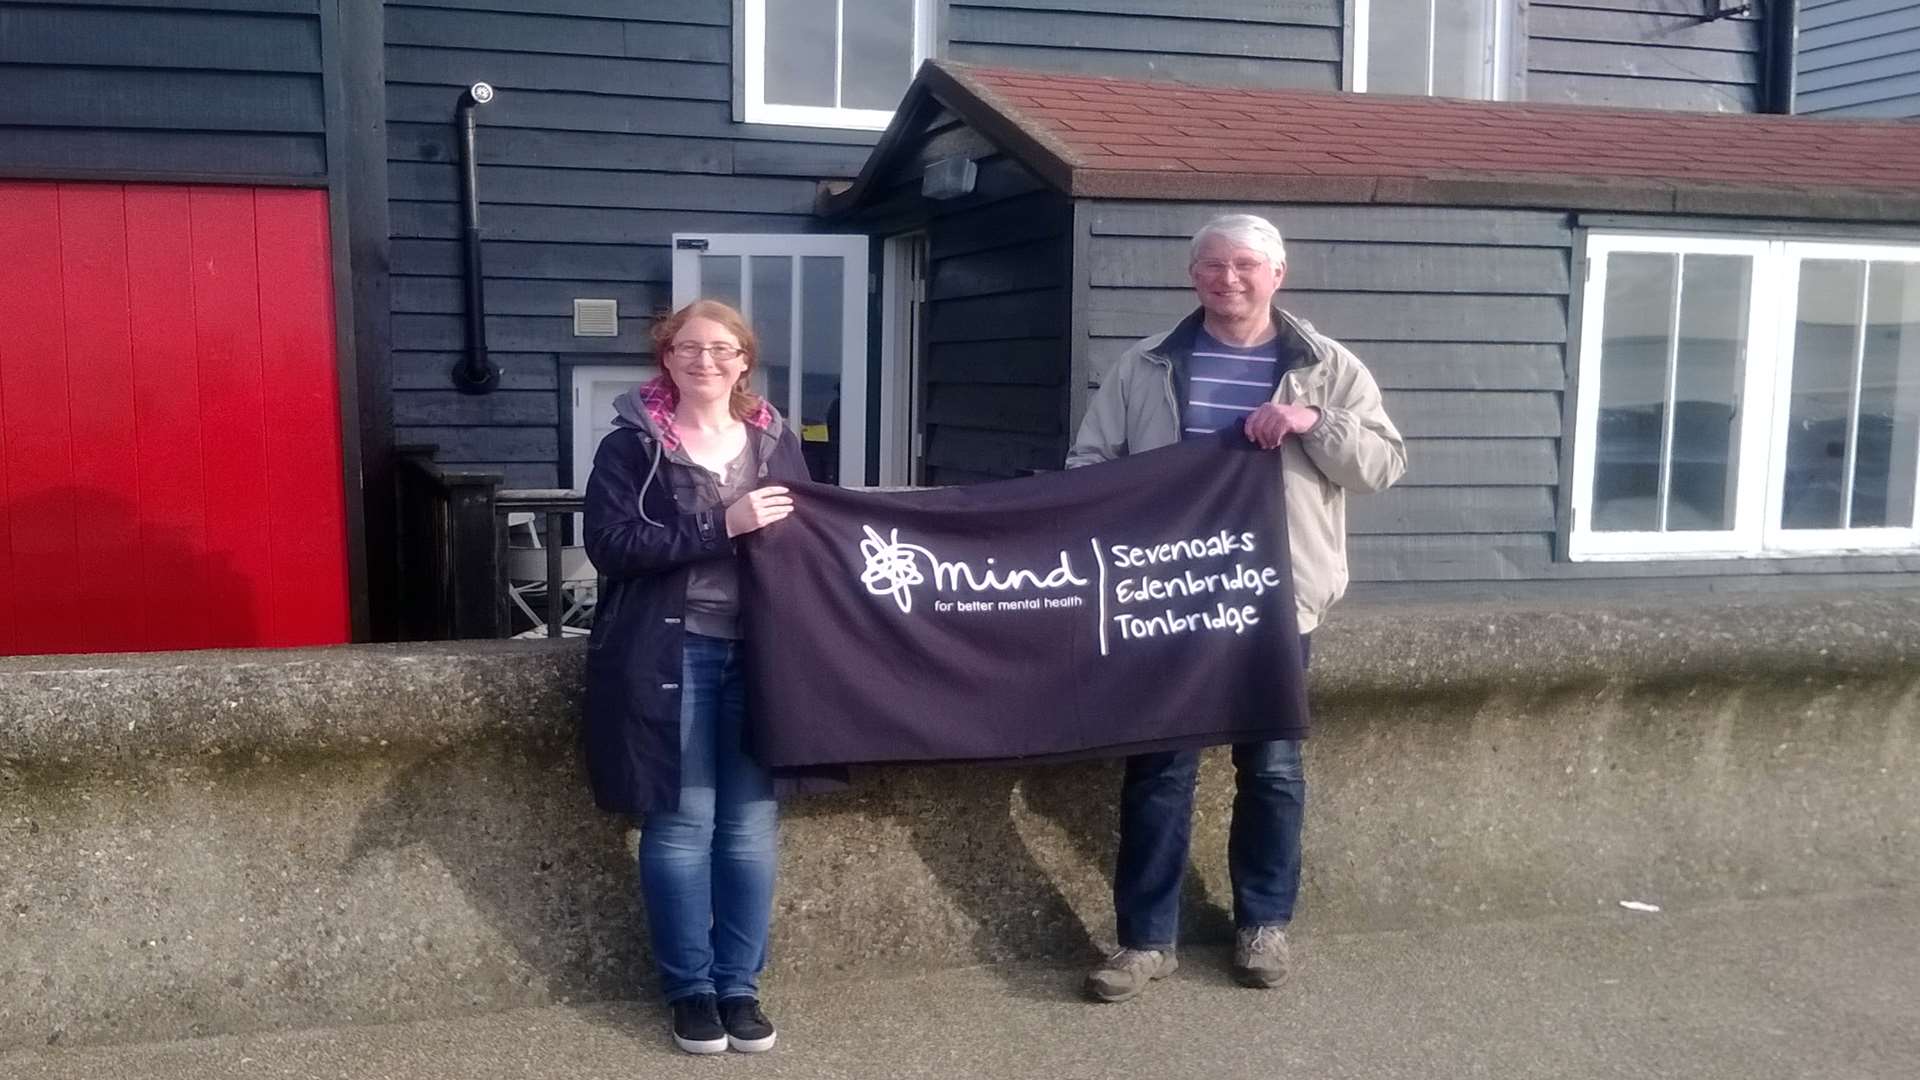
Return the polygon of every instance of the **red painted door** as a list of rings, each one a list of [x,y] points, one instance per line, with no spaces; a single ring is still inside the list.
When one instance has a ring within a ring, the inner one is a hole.
[[[0,654],[119,651],[337,643],[349,639],[345,504],[325,193],[310,190],[0,182]]]

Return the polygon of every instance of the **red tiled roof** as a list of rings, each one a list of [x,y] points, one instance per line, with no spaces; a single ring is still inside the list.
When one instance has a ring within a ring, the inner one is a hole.
[[[1920,123],[1682,112],[1220,87],[988,68],[937,62],[924,67],[914,89],[937,100],[1017,155],[1046,180],[1074,195],[1169,199],[1258,198],[1299,201],[1461,203],[1804,214],[1815,200],[1833,216],[1920,219]]]

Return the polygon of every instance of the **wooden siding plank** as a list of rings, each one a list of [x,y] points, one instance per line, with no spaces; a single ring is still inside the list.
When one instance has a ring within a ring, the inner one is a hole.
[[[489,246],[497,239],[548,242],[571,241],[585,244],[668,243],[673,232],[806,232],[812,219],[793,215],[676,211],[645,211],[599,208],[507,206],[486,206],[483,211],[483,234]],[[453,204],[432,202],[395,202],[392,206],[391,234],[397,238],[452,238],[460,235],[459,210]]]
[[[858,175],[871,150],[866,145],[816,144],[779,141],[738,141],[733,146],[733,173],[745,175],[806,177],[812,179],[840,178],[851,179]]]
[[[1807,3],[1802,10],[1799,24],[1803,33],[1842,23],[1860,20],[1883,14],[1901,12],[1916,6],[1913,0],[1845,0],[1837,3]]]
[[[1920,94],[1890,97],[1882,100],[1846,106],[1822,105],[1809,104],[1796,97],[1796,112],[1812,115],[1823,114],[1833,114],[1849,119],[1906,119],[1920,114]]]
[[[205,467],[202,455],[199,374],[195,343],[189,193],[183,188],[131,184],[126,191],[129,320],[135,328],[132,356],[138,443],[134,466],[140,494],[142,585],[134,618],[147,641],[167,639],[177,648],[197,648],[212,644],[205,604],[207,568],[200,553],[206,550]]]
[[[1060,337],[1001,341],[965,342],[935,342],[927,347],[924,377],[928,383],[963,383],[1061,386],[1066,376],[1066,344]]]
[[[551,463],[558,461],[558,435],[556,429],[533,427],[462,427],[396,426],[395,444],[420,444],[437,447],[436,461],[445,464],[461,464],[484,462]],[[395,393],[396,404],[405,397],[406,393]]]
[[[335,363],[331,244],[325,192],[280,190],[255,193],[260,284],[271,309],[261,320],[264,409],[278,437],[269,441],[264,462],[275,596],[266,621],[256,643],[282,647],[341,643],[351,638],[347,546],[346,493],[344,487],[339,386]]]
[[[1741,85],[1758,83],[1760,61],[1757,54],[1637,45],[1615,45],[1610,43],[1532,38],[1528,44],[1529,73],[1548,73],[1610,76]]]
[[[398,351],[393,354],[392,385],[393,390],[441,390],[453,386],[449,372],[464,358],[460,351]],[[490,349],[489,357],[501,370],[500,391],[544,390],[552,393],[558,384],[558,363],[553,353],[512,353]]]
[[[639,282],[670,282],[670,253],[664,235],[656,245],[624,244],[578,244],[506,241],[489,238],[486,243],[485,264],[489,280],[497,278]],[[463,272],[462,251],[460,240],[400,239],[391,242],[391,270],[394,275],[460,276]]]
[[[205,176],[212,168],[236,178],[277,178],[319,181],[327,175],[324,136],[250,133],[19,128],[0,127],[0,159],[7,167],[35,170],[46,174],[75,177],[103,171],[137,172],[148,176]]]
[[[1570,251],[1563,248],[1489,248],[1480,246],[1308,241],[1288,244],[1285,289],[1290,293],[1308,290],[1568,295]],[[1101,238],[1093,244],[1089,271],[1094,287],[1178,287],[1189,283],[1187,242],[1179,238]]]
[[[639,58],[729,64],[732,56],[731,35],[724,26],[681,25],[586,18],[555,18],[550,15],[427,9],[390,5],[386,22],[388,44],[562,55],[570,58],[588,56]]]
[[[734,171],[733,145],[721,140],[645,135],[603,134],[525,129],[489,129],[484,133],[482,154],[489,165],[511,165],[566,169],[610,169],[678,173],[730,173]],[[397,162],[458,162],[453,124],[396,123],[388,125],[388,159]]]
[[[968,9],[979,11],[1015,10],[1148,16],[1169,21],[1196,19],[1311,26],[1340,27],[1342,10],[1340,0],[1292,0],[1281,5],[1269,0],[1209,0],[1203,7],[1184,0],[950,0],[949,9],[955,12]]]
[[[1623,44],[1638,44],[1751,53],[1759,52],[1761,28],[1759,20],[1722,19],[1704,22],[1697,11],[1610,11],[1532,3],[1525,15],[1530,50],[1535,42],[1552,39]]]
[[[387,78],[392,82],[464,87],[475,81],[489,81],[504,93],[525,89],[561,90],[646,97],[731,101],[732,88],[728,65],[689,63],[668,60],[570,56],[563,64],[548,56],[499,50],[443,49],[391,44],[386,48]]]
[[[0,99],[9,103],[5,122],[12,125],[78,128],[147,128],[183,131],[237,131],[291,133],[324,132],[324,105],[320,80],[312,75],[244,72],[196,72],[123,69],[0,67]]]
[[[124,188],[119,185],[61,185],[59,194],[61,273],[67,372],[66,406],[70,417],[76,539],[75,557],[64,575],[80,641],[86,651],[130,651],[146,647],[138,618],[101,619],[98,613],[117,610],[136,611],[140,605],[140,500],[135,463],[138,449],[134,403]]]
[[[498,390],[485,395],[465,394],[453,389],[416,389],[395,396],[395,424],[414,426],[553,426],[559,423],[559,399],[553,391],[520,391]]]
[[[153,11],[104,9],[71,5],[48,7],[10,5],[0,23],[0,64],[55,66],[182,69],[190,71],[244,71],[318,74],[320,70],[319,21],[313,17],[268,16],[184,10]]]
[[[998,431],[984,431],[937,425],[928,434],[925,461],[929,467],[956,469],[1012,477],[1038,470],[1058,470],[1064,466],[1067,439],[1062,435],[1035,435]]]
[[[1550,533],[1554,527],[1553,489],[1546,487],[1397,487],[1381,493],[1352,499],[1348,505],[1348,531],[1353,536],[1383,534],[1512,533]]]
[[[1171,55],[1137,52],[1037,47],[1017,45],[981,45],[956,41],[949,48],[949,57],[962,62],[1079,74],[1165,80],[1171,78],[1204,84],[1262,88],[1339,89],[1339,65],[1320,61]]]
[[[1836,90],[1870,82],[1894,80],[1920,72],[1920,32],[1916,32],[1915,47],[1908,51],[1814,71],[1803,71],[1795,85],[1800,96],[1813,97],[1824,91]]]
[[[317,15],[319,0],[82,0],[89,7],[134,9],[141,8],[161,8],[173,10],[237,12],[261,14],[294,14]]]
[[[723,0],[650,0],[638,5],[632,0],[403,0],[389,0],[388,7],[443,8],[541,14],[562,16],[642,19],[653,22],[728,26],[731,19],[730,6]]]
[[[63,567],[72,565],[77,555],[76,506],[63,307],[58,191],[53,184],[0,183],[0,267],[0,371],[0,451],[5,453],[7,535],[0,538],[0,547],[8,548],[11,568],[0,601],[9,611],[0,628],[11,625],[13,646],[37,652],[71,652],[84,648],[84,637],[72,623]]]
[[[1225,213],[1258,213],[1274,221],[1289,243],[1297,241],[1425,243],[1494,246],[1570,247],[1571,219],[1566,213],[1419,207],[1376,207],[1354,208],[1313,206],[1100,201],[1093,204],[1091,227],[1094,236],[1149,236],[1190,238],[1207,220]]]
[[[931,427],[949,426],[984,430],[1062,436],[1058,392],[1052,388],[950,384],[935,384],[928,387],[925,421]]]
[[[1591,75],[1572,75],[1552,72],[1530,71],[1527,80],[1527,95],[1529,101],[1712,112],[1753,112],[1758,110],[1759,94],[1757,86],[1691,82],[1674,79],[1649,79]]]
[[[1452,438],[1448,439],[1418,438],[1407,440],[1408,470],[1397,486],[1414,487],[1503,486],[1551,486],[1559,483],[1558,440],[1550,438]]]
[[[1907,75],[1870,80],[1796,95],[1796,100],[1803,103],[1807,111],[1825,111],[1920,96],[1920,70]]]
[[[621,316],[639,317],[670,307],[671,291],[669,282],[633,283],[540,281],[488,278],[485,293],[487,312],[492,315],[533,315],[571,318],[575,298],[612,299],[619,302]],[[393,279],[392,307],[395,312],[459,314],[466,312],[463,278],[397,277]]]
[[[1825,47],[1813,48],[1801,47],[1796,61],[1799,78],[1804,79],[1813,75],[1861,61],[1920,50],[1920,25],[1914,28],[1857,40],[1841,40]],[[1916,22],[1920,22],[1920,8],[1916,8]]]
[[[490,347],[512,352],[559,352],[563,353],[645,355],[650,351],[647,335],[651,317],[621,317],[618,337],[573,337],[571,318],[489,315],[486,320]],[[443,350],[459,347],[464,338],[464,316],[396,313],[392,318],[394,349]]]
[[[1059,288],[1065,284],[1066,268],[1061,255],[1060,238],[1050,237],[1036,242],[952,256],[931,263],[927,296],[934,301],[1031,290]]]
[[[1563,343],[1567,334],[1565,299],[1554,297],[1494,296],[1382,293],[1328,293],[1289,293],[1284,301],[1289,308],[1338,340],[1363,334],[1376,340],[1518,343]],[[1141,337],[1166,329],[1197,306],[1190,290],[1096,289],[1089,314],[1090,333],[1097,337]]]
[[[1798,42],[1802,50],[1821,48],[1842,42],[1876,38],[1910,29],[1915,25],[1915,19],[1920,17],[1920,4],[1908,8],[1864,17],[1852,18],[1817,26],[1808,26],[1803,22],[1798,35]]]
[[[1071,224],[1071,203],[1050,190],[940,217],[929,232],[929,258],[937,261],[968,253],[1046,238],[1064,238]]]
[[[1561,426],[1561,399],[1558,393],[1510,391],[1429,391],[1391,390],[1382,392],[1387,411],[1407,438],[1532,437],[1558,437]]]
[[[1258,25],[1242,20],[1210,20],[1205,6],[1189,7],[1189,16],[1181,19],[1110,12],[1088,13],[975,8],[958,4],[949,9],[947,25],[950,41],[980,45],[1047,46],[1059,49],[1155,53],[1170,69],[1183,62],[1182,54],[1204,57],[1238,57],[1269,60],[1282,58],[1337,63],[1342,58],[1339,27],[1286,24]]]
[[[209,464],[206,474],[208,585],[216,594],[207,601],[211,639],[221,645],[239,646],[253,643],[269,621],[274,600],[265,463],[267,458],[260,309],[260,283],[256,255],[254,198],[251,191],[197,186],[191,193],[194,307],[200,381],[203,451]]]
[[[672,209],[735,210],[748,205],[762,212],[812,215],[816,183],[810,180],[746,176],[712,176],[692,184],[677,173],[490,165],[479,170],[479,189],[485,203],[668,210]],[[455,163],[393,162],[389,163],[390,197],[397,200],[453,202],[459,198],[459,169]]]
[[[1066,331],[1065,290],[1057,288],[996,296],[946,301],[931,305],[928,338],[929,343],[1030,338],[1060,338]]]

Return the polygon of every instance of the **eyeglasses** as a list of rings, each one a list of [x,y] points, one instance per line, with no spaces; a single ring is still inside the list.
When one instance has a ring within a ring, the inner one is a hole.
[[[1201,260],[1193,263],[1193,270],[1200,275],[1208,277],[1218,277],[1223,275],[1230,268],[1241,277],[1251,276],[1270,266],[1266,261],[1250,259],[1238,259],[1231,262],[1219,260]]]
[[[671,349],[673,354],[682,360],[693,360],[699,358],[703,353],[710,354],[715,361],[720,362],[730,361],[744,355],[744,350],[733,344],[718,342],[707,344],[690,341],[675,343]]]

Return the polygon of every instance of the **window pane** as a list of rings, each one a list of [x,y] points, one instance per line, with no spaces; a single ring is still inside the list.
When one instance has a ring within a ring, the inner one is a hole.
[[[1429,0],[1372,0],[1369,23],[1367,90],[1381,93],[1426,94],[1429,51]]]
[[[1854,353],[1865,262],[1807,259],[1801,263],[1792,370],[1781,525],[1785,528],[1839,528],[1843,524],[1841,510],[1854,366]]]
[[[802,257],[801,415],[793,421],[803,427],[808,465],[815,481],[839,483],[838,467],[840,388],[843,359],[843,316],[845,300],[845,260],[832,256]]]
[[[1750,298],[1751,259],[1743,256],[1687,255],[1682,260],[1681,338],[1676,367],[1667,506],[1667,531],[1724,530],[1733,528],[1737,466],[1735,405],[1743,377]]]
[[[1609,256],[1602,331],[1601,368],[1591,528],[1597,531],[1654,531],[1659,525],[1659,476],[1674,287],[1678,257],[1672,254],[1626,253]]]
[[[767,104],[833,107],[836,103],[835,91],[837,0],[764,0],[765,20],[764,95]]]
[[[844,0],[844,28],[845,46],[842,58],[842,107],[891,111],[897,106],[913,74],[913,0]]]
[[[719,300],[737,308],[741,306],[741,260],[739,256],[701,255],[700,260],[699,295],[701,299]]]
[[[751,260],[752,301],[751,324],[759,340],[759,390],[783,413],[789,411],[789,394],[792,344],[792,287],[793,259],[789,256],[754,256]]]
[[[1490,4],[1484,0],[1444,1],[1438,6],[1442,12],[1436,21],[1433,53],[1435,94],[1441,96],[1486,99],[1494,96],[1488,83],[1488,64],[1491,54],[1493,29]]]
[[[1916,453],[1920,451],[1920,264],[1875,262],[1868,274],[1868,312],[1862,362],[1851,527],[1911,527],[1914,523]]]

